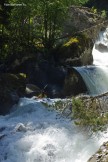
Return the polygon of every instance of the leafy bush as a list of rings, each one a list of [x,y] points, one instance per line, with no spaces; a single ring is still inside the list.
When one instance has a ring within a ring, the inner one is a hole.
[[[72,103],[72,109],[73,117],[75,121],[75,124],[79,126],[87,128],[87,130],[92,131],[90,132],[104,131],[106,128],[107,123],[108,125],[108,114],[107,112],[103,112],[102,109],[100,102],[97,98],[83,99],[77,98],[73,98]]]
[[[101,16],[102,18],[106,18],[107,16],[107,11],[103,10],[101,12]]]

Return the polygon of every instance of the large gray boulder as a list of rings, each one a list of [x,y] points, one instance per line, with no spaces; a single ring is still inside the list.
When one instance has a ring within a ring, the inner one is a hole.
[[[76,31],[76,33],[81,32],[85,32],[89,34],[87,35],[93,39],[95,39],[97,36],[101,28],[106,27],[107,23],[105,20],[105,17],[101,17],[103,16],[99,15],[99,12],[97,15],[94,11],[93,12],[91,8],[79,6],[74,6],[74,5],[69,8],[69,15],[65,23],[64,28],[64,34],[71,35],[75,33]]]
[[[78,6],[71,6],[69,9],[69,13],[65,22],[64,23],[64,31],[62,36],[64,41],[64,44],[61,46],[59,46],[55,55],[59,58],[59,62],[63,65],[76,66],[87,65],[91,65],[93,62],[92,51],[94,43],[98,36],[100,31],[105,29],[107,26],[108,22],[105,18],[98,14],[95,14],[90,8]]]
[[[80,74],[73,68],[68,68],[67,76],[65,78],[64,84],[62,92],[63,97],[64,96],[69,96],[76,95],[84,93],[87,93],[87,88]]]

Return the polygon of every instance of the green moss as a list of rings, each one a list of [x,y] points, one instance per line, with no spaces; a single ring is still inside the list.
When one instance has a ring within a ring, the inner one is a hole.
[[[26,74],[22,73],[20,73],[18,74],[24,78],[26,78]]]
[[[64,43],[63,46],[64,47],[68,47],[75,43],[79,43],[79,42],[78,38],[74,37],[72,38],[71,38],[67,41],[69,42]]]
[[[96,7],[95,9],[94,5],[91,9],[91,13],[92,12],[95,14],[99,13],[98,12]]]
[[[72,103],[73,118],[75,119],[75,124],[79,125],[80,126],[88,128],[90,131],[95,132],[100,131],[104,131],[106,128],[107,123],[108,125],[108,114],[106,113],[101,112],[101,106],[98,100],[94,98],[86,100],[78,98],[78,99],[73,98]]]

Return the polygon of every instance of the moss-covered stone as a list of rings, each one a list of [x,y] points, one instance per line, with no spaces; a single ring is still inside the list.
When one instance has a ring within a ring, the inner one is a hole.
[[[56,54],[60,62],[61,63],[65,65],[74,66],[78,66],[92,64],[92,54],[91,49],[93,48],[92,40],[90,39],[86,33],[82,33],[84,34],[77,35],[73,37],[71,37],[67,39],[65,39],[64,43],[57,49],[57,53]],[[90,50],[88,50],[89,48]],[[86,56],[87,54],[87,58]]]
[[[79,43],[79,42],[78,38],[74,37],[70,38],[67,42],[63,44],[63,47],[68,47],[72,45],[72,44]]]

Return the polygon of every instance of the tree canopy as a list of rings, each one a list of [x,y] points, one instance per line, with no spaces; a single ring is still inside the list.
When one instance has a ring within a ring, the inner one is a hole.
[[[28,0],[30,1],[22,0],[1,0],[0,5],[0,43],[0,59],[4,59],[8,56],[14,54],[20,56],[20,53],[28,52],[30,51],[34,51],[36,48],[41,47],[48,50],[54,48],[56,44],[56,40],[62,35],[63,31],[64,22],[68,16],[68,10],[71,5],[83,5],[89,0],[35,0]]]

